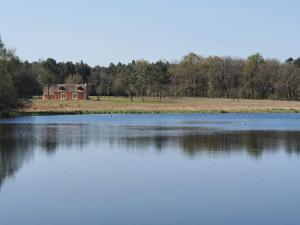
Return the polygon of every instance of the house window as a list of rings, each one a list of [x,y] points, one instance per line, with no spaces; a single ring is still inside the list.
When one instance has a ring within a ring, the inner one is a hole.
[[[66,99],[66,93],[61,93],[61,99]]]
[[[72,95],[72,99],[75,100],[79,99],[78,98],[78,94],[77,93],[73,93]]]

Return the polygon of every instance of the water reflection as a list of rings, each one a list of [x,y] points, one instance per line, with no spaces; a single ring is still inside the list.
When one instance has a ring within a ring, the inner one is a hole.
[[[193,157],[199,154],[226,155],[241,152],[246,152],[255,159],[259,159],[264,152],[276,152],[283,151],[289,154],[300,154],[300,131],[225,131],[209,129],[203,127],[193,128],[184,126],[180,127],[140,126],[132,126],[88,124],[44,124],[40,125],[36,124],[0,125],[0,186],[6,178],[12,176],[21,168],[24,163],[29,161],[33,156],[34,151],[40,150],[45,152],[50,156],[63,147],[64,149],[71,150],[77,149],[84,150],[89,150],[89,144],[96,144],[100,147],[105,144],[114,148],[122,150],[148,151],[149,149],[159,151],[163,151],[167,149],[179,149],[186,155]]]
[[[125,145],[131,148],[142,149],[150,145],[154,146],[158,150],[162,150],[167,146],[171,145],[175,146],[179,146],[182,151],[190,156],[194,156],[203,152],[211,154],[227,154],[237,152],[245,151],[256,158],[258,158],[265,152],[275,152],[283,150],[287,153],[293,153],[300,154],[300,132],[292,131],[215,131],[206,133],[200,132],[182,133],[181,135],[171,136],[160,136],[162,135],[125,137],[119,139],[118,142],[121,145]]]
[[[71,150],[74,146],[78,147],[82,147],[88,143],[89,139],[86,130],[88,126],[76,125],[75,126],[69,125],[33,125],[28,124],[24,125],[1,125],[0,128],[0,188],[4,179],[15,174],[20,169],[24,163],[31,160],[35,149],[44,151],[50,156],[55,153],[59,146],[64,146]]]

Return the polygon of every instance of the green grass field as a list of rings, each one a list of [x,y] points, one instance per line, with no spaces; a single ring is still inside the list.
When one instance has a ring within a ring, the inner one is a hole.
[[[151,98],[145,98],[144,101],[140,98],[135,98],[132,102],[129,98],[123,97],[102,97],[99,102],[94,96],[90,100],[84,101],[70,101],[52,100],[44,101],[40,99],[32,99],[31,106],[24,110],[22,113],[27,114],[77,114],[94,113],[98,114],[105,113],[205,113],[220,112],[224,113],[229,112],[238,112],[242,113],[251,112],[300,112],[300,101],[283,101],[261,100],[244,100],[222,99],[196,98],[165,98],[161,99]]]

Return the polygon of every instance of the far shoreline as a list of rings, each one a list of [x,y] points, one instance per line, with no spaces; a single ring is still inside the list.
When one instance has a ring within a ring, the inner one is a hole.
[[[67,115],[98,114],[203,114],[226,113],[300,113],[300,101],[288,101],[266,100],[229,99],[192,98],[176,98],[166,97],[162,99],[152,98],[147,97],[143,100],[140,98],[136,98],[132,102],[130,98],[122,97],[101,97],[99,102],[96,97],[90,97],[90,100],[78,101],[44,100],[40,99],[32,99],[29,107],[21,111],[11,114],[14,116]]]
[[[21,112],[15,113],[9,116],[8,118],[24,116],[60,116],[66,115],[64,116],[73,115],[140,115],[167,114],[171,115],[180,114],[187,114],[185,115],[192,114],[261,114],[299,114],[300,112],[300,111],[288,111],[284,110],[282,111],[243,111],[239,112],[239,111],[234,112],[216,111],[191,112],[36,112],[32,113],[28,112]]]

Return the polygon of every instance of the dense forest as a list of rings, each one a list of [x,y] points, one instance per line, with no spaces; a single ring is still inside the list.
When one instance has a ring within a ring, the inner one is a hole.
[[[159,98],[166,96],[178,97],[182,96],[195,97],[228,98],[237,99],[241,98],[252,99],[295,100],[300,99],[300,58],[295,59],[289,58],[284,62],[274,59],[266,59],[259,53],[250,56],[246,59],[229,57],[221,57],[215,56],[205,57],[192,53],[185,56],[178,62],[169,62],[165,61],[151,62],[144,60],[139,60],[126,64],[119,63],[106,66],[91,66],[83,62],[59,62],[51,58],[34,62],[23,61],[16,56],[14,51],[6,48],[0,38],[0,113],[3,114],[18,109],[26,104],[25,100],[37,95],[41,95],[43,86],[49,86],[59,83],[85,83],[89,85],[91,95],[102,96],[127,96],[131,98],[149,96]]]

